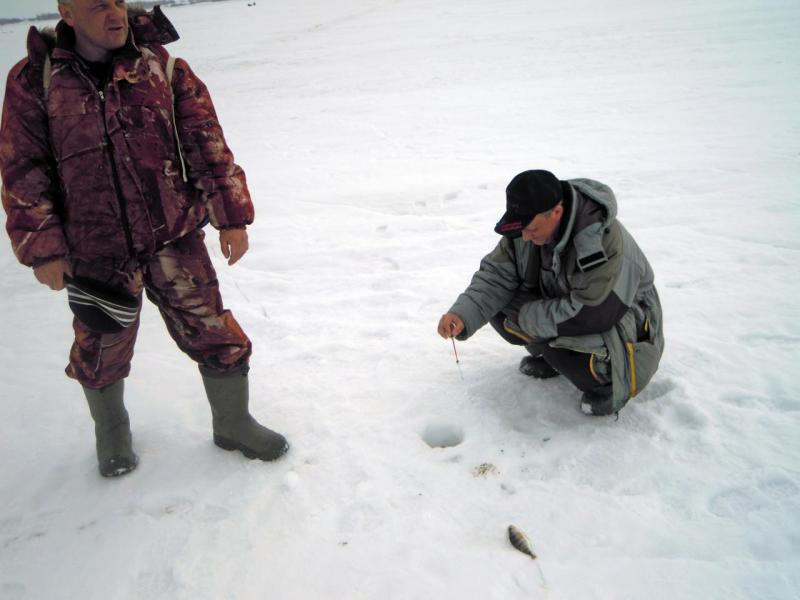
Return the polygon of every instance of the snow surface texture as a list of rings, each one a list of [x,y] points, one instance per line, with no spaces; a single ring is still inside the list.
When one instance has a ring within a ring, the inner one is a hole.
[[[196,369],[171,342],[156,311],[147,304],[127,395],[140,467],[122,480],[102,480],[96,472],[92,424],[78,385],[61,375],[72,336],[66,299],[39,286],[3,244],[0,248],[2,328],[0,395],[0,596],[4,599],[517,599],[794,599],[800,595],[800,301],[800,154],[800,4],[795,0],[711,0],[423,1],[311,0],[301,3],[240,1],[168,10],[183,39],[169,49],[188,59],[211,89],[230,144],[247,173],[257,209],[250,254],[228,269],[208,232],[225,299],[255,343],[251,376],[255,416],[289,436],[293,449],[281,462],[266,464],[219,450],[211,443],[210,416]],[[492,228],[503,210],[505,184],[527,168],[549,168],[561,177],[592,177],[611,185],[619,197],[621,218],[650,259],[664,306],[667,348],[659,373],[616,420],[582,415],[577,392],[562,378],[535,383],[516,371],[521,354],[486,328],[458,347],[464,379],[434,326],[497,240]],[[24,54],[25,25],[0,28],[2,71]],[[544,586],[535,562],[509,546],[506,527],[513,522],[529,536],[548,585]]]

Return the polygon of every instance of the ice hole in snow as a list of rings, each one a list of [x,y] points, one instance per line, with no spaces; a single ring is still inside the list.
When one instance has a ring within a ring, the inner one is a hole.
[[[464,435],[463,430],[460,426],[446,423],[433,423],[427,425],[422,435],[422,439],[429,446],[433,448],[440,447],[451,447],[459,445],[464,440]]]

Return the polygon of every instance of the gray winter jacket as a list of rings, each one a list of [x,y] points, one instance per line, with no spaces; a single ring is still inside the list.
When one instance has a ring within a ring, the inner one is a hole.
[[[657,368],[664,346],[662,313],[651,266],[633,238],[616,218],[617,206],[613,191],[603,184],[589,179],[568,180],[570,197],[566,203],[560,235],[554,244],[539,247],[524,240],[503,238],[492,252],[483,259],[469,286],[450,309],[464,321],[465,329],[458,337],[464,341],[498,313],[504,312],[531,338],[558,347],[595,355],[595,359],[610,363],[614,405],[617,410],[646,386]]]

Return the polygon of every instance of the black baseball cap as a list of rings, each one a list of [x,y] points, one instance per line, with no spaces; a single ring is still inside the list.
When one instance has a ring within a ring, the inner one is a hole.
[[[506,212],[497,224],[494,230],[499,234],[512,238],[520,237],[522,231],[533,219],[536,215],[550,210],[563,200],[562,184],[553,173],[545,170],[529,170],[516,175],[506,187]]]

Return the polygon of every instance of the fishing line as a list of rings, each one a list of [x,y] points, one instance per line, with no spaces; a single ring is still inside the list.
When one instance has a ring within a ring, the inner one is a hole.
[[[451,340],[455,356],[456,363],[458,368],[461,380],[464,381],[463,373],[460,365],[460,361],[458,355],[455,343],[455,337],[451,336]],[[454,324],[452,322],[450,326],[451,332],[454,327]]]

